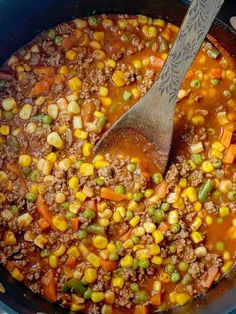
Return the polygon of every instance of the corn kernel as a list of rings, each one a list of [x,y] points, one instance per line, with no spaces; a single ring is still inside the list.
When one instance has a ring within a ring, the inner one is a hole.
[[[30,117],[32,109],[32,105],[28,104],[25,104],[21,109],[19,113],[19,117],[23,120],[28,120]]]
[[[153,24],[156,26],[160,27],[164,27],[165,25],[165,21],[161,19],[154,19]]]
[[[198,212],[199,211],[201,210],[202,206],[202,204],[198,201],[194,203],[194,210]]]
[[[100,86],[102,87],[99,87],[99,91],[98,92],[99,96],[106,97],[108,94],[108,88],[104,86]]]
[[[80,208],[81,208],[81,204],[77,202],[73,202],[75,203],[70,204],[69,209],[70,212],[74,214],[77,214]]]
[[[69,103],[67,109],[70,113],[77,114],[81,113],[80,112],[80,107],[78,103],[74,100],[70,102]]]
[[[183,305],[188,302],[191,298],[191,296],[186,293],[175,293],[175,300],[178,305]]]
[[[113,220],[115,223],[119,223],[120,222],[122,218],[120,213],[116,211],[115,211],[113,215]]]
[[[199,229],[199,228],[202,224],[202,219],[200,217],[196,217],[194,220],[193,224],[191,226],[192,230],[196,230]]]
[[[89,143],[85,143],[82,148],[82,152],[84,157],[87,157],[91,155],[93,147],[93,144]]]
[[[148,248],[149,248],[149,254],[152,255],[156,255],[160,253],[160,249],[159,245],[155,244],[150,244]]]
[[[168,223],[170,224],[174,224],[178,223],[178,211],[176,210],[172,210],[168,212]]]
[[[203,238],[201,234],[197,231],[193,231],[191,234],[191,238],[192,240],[195,244],[199,243],[203,241]]]
[[[79,180],[77,177],[74,176],[70,178],[68,183],[69,187],[69,188],[74,189],[78,188]]]
[[[45,236],[41,234],[37,236],[34,240],[34,244],[40,248],[41,248],[42,250],[47,242],[47,240],[46,236]]]
[[[129,223],[133,228],[139,224],[140,220],[140,216],[136,216],[132,218],[129,222]]]
[[[120,260],[121,267],[126,267],[124,268],[132,267],[133,263],[133,257],[131,255],[127,255]]]
[[[154,256],[153,258],[152,256],[151,262],[156,265],[161,265],[163,261],[163,259],[159,256]]]
[[[223,206],[225,207],[220,207],[219,212],[219,213],[221,217],[225,217],[229,215],[229,207]]]
[[[49,256],[49,265],[53,268],[57,268],[58,266],[58,257],[52,254],[52,255]]]
[[[135,210],[136,206],[137,208],[137,203],[133,200],[131,200],[128,205],[128,210],[133,210],[131,211]]]
[[[79,91],[81,89],[82,85],[82,84],[81,80],[77,77],[75,77],[71,78],[68,82],[68,85],[71,90]]]
[[[86,257],[86,259],[90,264],[96,268],[100,267],[101,263],[101,258],[94,254],[95,253],[90,252]]]
[[[98,160],[94,162],[94,166],[96,169],[100,169],[106,167],[110,166],[109,165],[109,162],[104,160]]]
[[[30,155],[24,154],[25,155],[20,155],[19,159],[19,163],[21,167],[29,167],[32,161],[32,157]]]
[[[156,229],[156,225],[154,223],[150,222],[145,222],[143,225],[146,232],[147,233],[151,233]]]
[[[194,187],[188,187],[186,191],[186,192],[188,199],[191,203],[196,202],[198,198],[197,195],[196,191]]]
[[[113,278],[112,281],[112,285],[113,287],[117,287],[121,289],[123,287],[124,283],[124,279],[120,277],[115,277],[117,278]]]
[[[113,81],[117,87],[121,87],[125,85],[125,76],[123,72],[118,70],[117,70],[113,73],[112,78]]]
[[[96,303],[100,302],[104,300],[105,296],[103,292],[92,292],[91,296],[91,300]]]
[[[116,248],[115,244],[110,242],[109,244],[108,242],[107,248],[110,253],[112,253],[116,252]]]
[[[106,237],[100,235],[96,235],[93,239],[92,242],[95,247],[99,249],[105,249],[108,243],[108,241]]]
[[[62,65],[59,70],[59,73],[65,75],[67,75],[69,72],[69,70],[67,66],[63,65]]]
[[[157,244],[161,242],[164,238],[164,237],[161,231],[160,230],[157,230],[153,231],[152,235],[155,243]]]
[[[179,209],[179,210],[183,210],[185,207],[183,200],[180,196],[177,200],[177,202],[176,200],[173,204],[173,207]]]
[[[71,49],[67,51],[66,50],[65,56],[68,60],[72,61],[76,59],[76,55],[77,55],[76,51],[72,49]]]
[[[179,184],[181,188],[185,188],[187,185],[187,179],[185,178],[181,178],[179,182]]]
[[[55,215],[52,219],[52,222],[56,229],[57,228],[59,231],[64,232],[65,232],[68,226],[66,221],[62,215],[60,214]]]
[[[218,141],[217,141],[213,143],[212,146],[214,148],[220,151],[221,152],[225,150],[225,147]]]
[[[56,159],[57,161],[57,157],[56,153],[50,152],[52,153],[50,153],[46,156],[46,160],[51,161],[53,163],[55,163]]]
[[[123,248],[126,249],[130,249],[134,247],[134,244],[132,240],[130,239],[126,240],[123,244]]]
[[[9,134],[10,132],[10,127],[7,125],[1,125],[0,128],[0,134],[5,135],[5,136]]]
[[[209,161],[204,161],[202,165],[202,169],[205,173],[209,173],[213,171],[214,169],[214,168],[211,162]]]
[[[231,268],[233,264],[233,261],[229,261],[231,260],[227,261],[226,261],[221,268],[221,272],[224,274],[228,272]]]
[[[90,163],[83,163],[80,168],[80,172],[82,176],[89,176],[94,174],[94,166]]]
[[[54,255],[58,257],[62,256],[64,254],[66,250],[66,246],[64,244],[60,244],[60,245],[58,249],[54,251]]]
[[[30,225],[33,220],[33,218],[29,213],[25,213],[18,217],[18,224],[23,228],[25,228]]]
[[[48,144],[54,146],[55,148],[62,149],[64,147],[64,143],[59,134],[55,132],[53,132],[48,134],[47,139]]]
[[[80,255],[81,255],[77,246],[71,246],[67,251],[66,253],[67,255],[72,256],[76,258],[80,257]]]
[[[5,232],[4,235],[4,243],[7,245],[15,245],[17,242],[16,238],[13,232],[9,230]]]
[[[75,195],[76,197],[76,198],[82,202],[86,199],[87,195],[86,197],[86,194],[80,191],[78,191],[78,193],[77,191]]]
[[[76,129],[74,133],[74,135],[75,137],[81,139],[85,139],[83,140],[87,139],[88,135],[88,132],[86,131],[81,130],[77,129]]]
[[[97,277],[97,270],[93,268],[86,268],[84,272],[84,278],[87,283],[92,283],[96,281]]]
[[[71,303],[71,308],[70,306],[71,311],[75,312],[79,312],[84,310],[85,308],[85,304],[79,304]]]
[[[18,268],[14,268],[11,274],[13,278],[19,281],[23,281],[24,277],[24,276],[20,271]]]
[[[163,282],[168,283],[170,280],[170,275],[169,274],[165,272],[161,272],[160,277],[159,278],[161,282]]]
[[[6,98],[2,100],[2,107],[5,109],[3,110],[9,111],[13,110],[16,106],[16,102],[14,98],[10,97],[8,98]]]
[[[139,60],[135,60],[134,59],[133,64],[136,69],[141,69],[142,67],[142,62]]]

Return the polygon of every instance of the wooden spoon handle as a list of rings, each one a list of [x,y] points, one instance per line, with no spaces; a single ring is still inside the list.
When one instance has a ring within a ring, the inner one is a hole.
[[[225,0],[193,0],[184,19],[175,42],[170,52],[166,62],[155,85],[157,85],[151,90],[153,91],[157,88],[158,95],[161,95],[165,97],[166,102],[173,106],[173,103],[176,99],[183,80],[185,76],[209,30],[211,25],[213,22],[224,1]]]

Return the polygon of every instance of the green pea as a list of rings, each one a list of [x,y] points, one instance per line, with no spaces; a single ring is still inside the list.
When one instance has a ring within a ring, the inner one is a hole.
[[[27,177],[29,176],[32,170],[31,168],[25,167],[21,170],[21,171],[24,176]]]
[[[32,182],[37,182],[40,176],[40,172],[37,170],[33,170],[30,175],[30,177],[29,177]]]
[[[139,290],[139,285],[136,283],[131,283],[130,288],[133,292],[138,292]]]
[[[129,101],[132,97],[132,93],[128,91],[124,91],[123,98],[125,101]]]
[[[94,212],[93,210],[88,208],[89,209],[86,209],[83,213],[84,218],[89,219],[94,219],[96,216],[95,210]]]
[[[134,172],[137,168],[137,167],[136,163],[129,163],[127,166],[127,170],[130,172]]]
[[[66,215],[66,219],[70,220],[71,219],[76,217],[76,215],[75,214],[71,212],[67,212]]]
[[[213,167],[216,169],[220,169],[222,166],[222,161],[221,160],[217,160],[217,161],[212,162]]]
[[[154,173],[152,176],[152,180],[154,184],[158,185],[159,184],[163,181],[163,177],[162,177],[161,173]]]
[[[211,79],[210,83],[211,81],[211,86],[214,87],[216,86],[221,82],[217,79]]]
[[[213,194],[213,197],[217,198],[221,196],[221,192],[218,190],[214,191],[213,190],[212,196]]]
[[[168,273],[173,273],[175,270],[175,266],[172,264],[167,264],[165,268]]]
[[[131,240],[132,240],[134,244],[138,244],[140,242],[140,238],[137,236],[131,236]]]
[[[168,203],[162,203],[161,206],[161,210],[165,212],[167,212],[170,208],[170,204]]]
[[[198,196],[198,200],[201,202],[205,202],[208,196],[208,195],[213,189],[215,185],[215,183],[213,179],[207,179],[202,185],[199,190]]]
[[[201,84],[201,82],[199,80],[195,79],[191,81],[191,87],[198,89],[200,88]]]
[[[11,210],[12,215],[15,217],[17,217],[19,213],[18,208],[16,205],[12,205]]]
[[[25,195],[25,197],[28,202],[32,202],[32,203],[36,201],[37,197],[37,193],[31,192],[27,192]]]
[[[83,163],[83,162],[84,161],[80,160],[76,162],[75,165],[76,169],[80,169],[80,168]]]
[[[207,50],[207,52],[208,56],[214,59],[218,59],[217,58],[220,54],[219,50],[218,50],[214,48],[210,50]]]
[[[126,190],[124,186],[125,185],[118,185],[115,187],[115,191],[116,193],[125,194]]]
[[[231,191],[227,193],[228,199],[231,201],[236,201],[236,191]]]
[[[173,272],[175,273],[172,273],[170,278],[171,282],[175,283],[179,281],[180,279],[180,274],[177,272]]]
[[[154,215],[156,210],[154,206],[150,206],[148,209],[148,213],[151,217],[152,216]]]
[[[93,26],[97,26],[99,23],[99,22],[98,18],[94,17],[95,16],[90,16],[89,15],[88,20],[89,25]]]
[[[187,285],[192,282],[192,278],[191,275],[187,274],[185,274],[182,280],[182,284],[185,285]]]
[[[123,245],[124,244],[120,241],[116,241],[115,244],[115,245],[117,249],[118,250],[122,249]]]
[[[177,247],[175,243],[172,243],[169,248],[170,253],[173,254],[177,251]]]
[[[133,194],[133,198],[136,202],[140,202],[142,200],[143,196],[144,196],[142,192],[137,192]]]
[[[7,145],[13,150],[18,151],[20,147],[20,144],[18,140],[15,136],[11,135],[9,136],[7,136]]]
[[[86,301],[87,300],[91,299],[91,296],[93,291],[89,286],[85,292],[84,291],[83,297]]]
[[[133,267],[132,265],[133,269],[135,269],[136,270],[139,266],[139,261],[136,259],[134,259],[133,263]]]
[[[63,208],[68,210],[70,206],[70,203],[69,202],[65,202],[60,205],[63,207]]]
[[[144,260],[140,260],[139,263],[139,267],[143,269],[145,269],[149,267],[150,263],[151,262],[147,259],[142,259]]]
[[[216,242],[215,246],[218,251],[222,251],[224,248],[225,247],[223,242],[221,241],[217,242]]]
[[[54,29],[49,29],[47,34],[49,38],[53,40],[55,38],[56,34],[56,30]]]
[[[97,185],[102,186],[105,184],[105,180],[101,177],[97,178],[96,177],[95,181]]]
[[[40,252],[40,256],[43,258],[47,257],[51,254],[50,250],[46,249],[44,249]]]
[[[44,115],[42,119],[42,123],[44,124],[48,124],[49,125],[53,122],[53,118],[49,115]]]
[[[202,156],[201,155],[196,153],[197,154],[193,154],[191,158],[192,158],[193,162],[197,165],[201,165],[202,163]]]
[[[160,223],[164,220],[165,216],[165,214],[163,210],[156,210],[154,214],[155,221],[158,223]]]
[[[223,94],[226,98],[230,99],[232,95],[230,91],[229,90],[225,90],[224,89]]]
[[[142,304],[148,301],[150,297],[149,296],[148,292],[145,290],[140,290],[142,291],[138,291],[135,293],[135,297],[134,302],[136,304]]]
[[[126,211],[126,216],[129,220],[133,218],[134,215],[132,211],[131,210],[127,210],[129,211]]]
[[[87,233],[85,230],[79,230],[76,234],[76,238],[79,238],[77,239],[82,240],[86,238],[88,234]]]
[[[119,259],[119,255],[115,252],[109,254],[109,258],[107,258],[111,261],[118,261]]]
[[[138,75],[137,74],[136,79],[138,82],[142,82],[142,75]]]
[[[63,38],[60,36],[56,36],[54,40],[54,43],[59,46],[60,45],[61,45]]]
[[[189,264],[187,262],[183,261],[180,262],[178,268],[179,266],[179,270],[184,272],[188,271],[189,267]]]
[[[172,233],[176,233],[175,234],[179,232],[181,228],[179,224],[177,223],[172,225],[171,225],[170,229]]]

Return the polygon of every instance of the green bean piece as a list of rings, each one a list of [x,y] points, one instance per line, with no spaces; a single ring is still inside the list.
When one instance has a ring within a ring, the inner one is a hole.
[[[16,205],[12,205],[11,210],[12,215],[15,217],[17,217],[19,213],[18,207]]]
[[[37,193],[31,192],[27,192],[25,195],[25,197],[27,201],[32,203],[36,201],[37,197]]]
[[[84,291],[83,297],[86,301],[87,300],[91,299],[92,292],[93,292],[91,288],[89,286],[85,292]]]
[[[115,252],[111,253],[110,252],[108,259],[111,261],[118,261],[119,259],[119,255]]]
[[[126,213],[126,216],[129,220],[133,218],[134,215],[132,211],[130,210],[129,209]]]
[[[119,268],[114,271],[114,276],[116,277],[120,277],[124,275],[124,270],[121,268]]]
[[[136,283],[131,283],[130,288],[133,292],[138,292],[139,290],[139,285]]]
[[[68,292],[73,291],[78,294],[81,295],[83,295],[85,293],[86,289],[81,281],[78,280],[73,278],[73,279],[68,280],[64,285],[62,289],[63,292]]]
[[[118,250],[122,249],[123,245],[124,244],[120,241],[116,241],[115,244],[115,245],[117,249]]]
[[[170,253],[173,254],[176,252],[177,248],[176,243],[172,243],[169,248]]]
[[[125,194],[126,190],[124,186],[125,185],[118,185],[115,187],[115,191],[116,193]]]
[[[7,111],[3,111],[2,114],[2,118],[6,120],[8,120],[12,119],[14,115],[13,112]]]
[[[22,174],[26,177],[28,177],[30,174],[32,170],[32,169],[28,167],[25,167],[21,169]]]
[[[216,79],[211,79],[211,82],[210,80],[211,84],[212,88],[213,87],[217,86],[220,82],[220,80]]]
[[[220,169],[222,166],[222,161],[221,160],[217,160],[217,161],[212,162],[213,167],[216,169]]]
[[[200,80],[196,79],[195,79],[191,81],[191,87],[198,89],[200,88],[201,84]]]
[[[55,38],[56,34],[56,30],[54,29],[49,29],[47,34],[50,39],[53,40]]]
[[[207,198],[209,193],[214,189],[215,185],[214,180],[212,179],[207,179],[202,185],[200,188],[198,195],[198,199],[201,203],[205,202]]]
[[[177,223],[172,225],[171,225],[170,229],[172,233],[176,234],[177,233],[179,232],[181,228],[179,224]]]
[[[202,163],[202,156],[200,154],[196,153],[194,154],[193,154],[191,158],[192,158],[193,162],[197,165],[201,165]]]
[[[20,144],[18,140],[15,136],[11,135],[10,135],[8,136],[7,137],[7,144],[12,150],[17,151],[19,150],[20,146]]]
[[[132,240],[134,244],[138,244],[140,242],[140,238],[137,236],[131,236],[131,240]]]
[[[127,166],[127,170],[130,172],[134,172],[137,168],[137,167],[136,163],[129,163]]]
[[[187,274],[185,275],[184,276],[182,280],[182,284],[187,286],[188,284],[192,282],[192,278],[191,275]]]
[[[113,310],[112,309],[112,305],[106,304],[104,304],[101,309],[101,314],[112,314]]]
[[[86,229],[87,232],[90,233],[100,235],[104,235],[105,233],[104,227],[98,224],[91,224],[93,225],[89,225]]]
[[[99,22],[98,18],[97,18],[93,16],[89,16],[88,18],[88,22],[90,26],[96,26],[100,23]]]
[[[139,261],[136,259],[134,259],[133,263],[133,267],[132,265],[133,269],[137,269],[139,266]]]
[[[96,129],[97,131],[101,131],[104,127],[107,121],[107,119],[104,115],[103,117],[99,117],[96,122]]]
[[[76,169],[80,169],[80,168],[83,163],[83,162],[84,161],[80,160],[76,162],[75,165]]]
[[[171,282],[175,283],[179,281],[180,279],[180,274],[177,272],[173,272],[175,273],[172,273],[170,278]]]
[[[138,291],[135,293],[135,297],[134,302],[136,304],[142,304],[148,301],[150,297],[149,296],[148,292],[145,290],[140,290],[142,291]]]
[[[71,219],[76,217],[76,214],[75,214],[71,212],[67,212],[66,215],[66,219],[70,220]]]
[[[5,80],[0,80],[0,90],[3,90],[5,86],[6,82]]]
[[[159,45],[160,52],[164,53],[167,52],[168,52],[169,48],[169,44],[167,40],[164,38],[160,38]]]
[[[83,213],[84,218],[89,219],[94,219],[96,216],[95,210],[94,212],[93,210],[88,208],[89,209],[86,209]]]

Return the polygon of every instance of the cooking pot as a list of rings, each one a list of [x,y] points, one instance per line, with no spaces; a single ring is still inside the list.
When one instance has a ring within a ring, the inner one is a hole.
[[[1,25],[0,36],[0,65],[17,49],[31,40],[37,34],[44,30],[56,25],[61,22],[70,20],[76,17],[88,15],[94,13],[113,13],[142,14],[155,17],[160,17],[180,26],[188,5],[188,1],[180,0],[129,0],[125,1],[119,0],[23,0],[0,0],[0,21]],[[52,304],[34,293],[20,283],[14,280],[4,269],[0,267],[0,281],[6,289],[6,294],[0,293],[0,314],[1,312],[1,304],[7,305],[7,312],[10,314],[14,310],[20,314],[53,313],[69,313],[68,309],[63,308],[56,304]],[[169,313],[201,313],[214,314],[218,313],[223,314],[232,311],[236,306],[236,268],[234,268],[218,283],[208,291],[195,298],[189,303],[184,306],[171,309]],[[220,42],[223,47],[231,54],[236,56],[236,32],[229,25],[229,20],[232,15],[236,15],[236,0],[226,0],[222,9],[210,32],[213,37]]]

